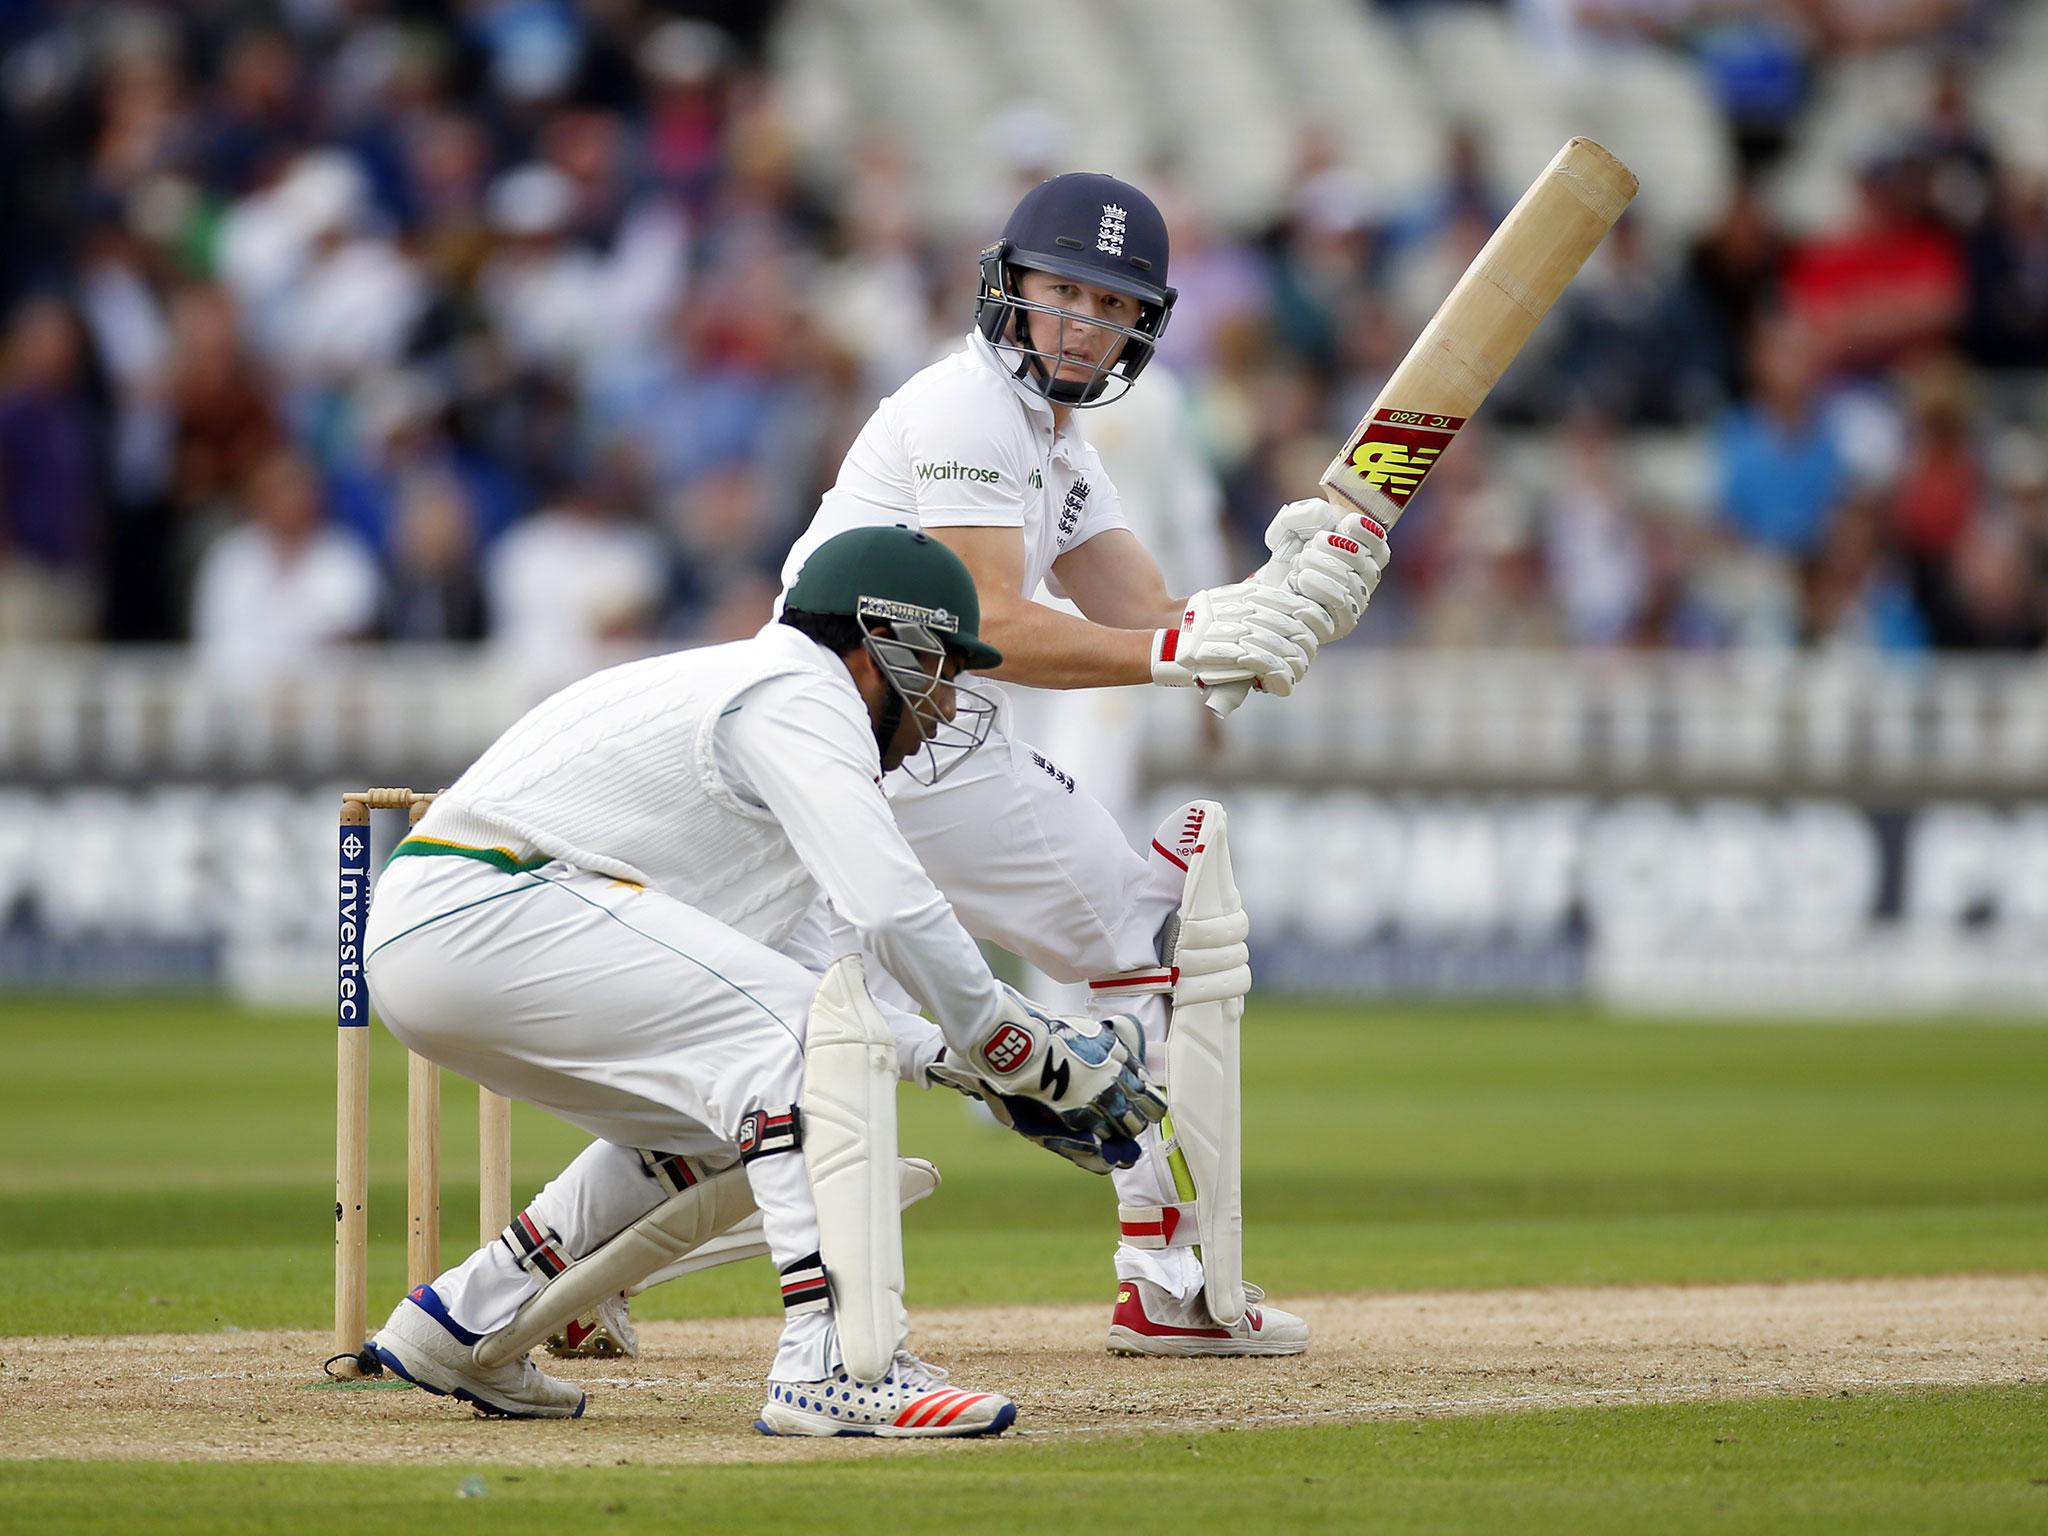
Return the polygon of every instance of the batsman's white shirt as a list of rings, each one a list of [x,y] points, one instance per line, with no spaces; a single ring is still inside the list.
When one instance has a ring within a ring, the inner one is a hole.
[[[1090,412],[1089,429],[1104,467],[1115,477],[1122,509],[1134,534],[1159,563],[1172,593],[1191,593],[1233,580],[1223,534],[1221,486],[1209,465],[1187,391],[1171,373],[1155,367],[1146,373],[1143,385],[1120,398],[1112,408]],[[1076,777],[1115,817],[1128,836],[1143,846],[1158,815],[1143,803],[1140,766],[1143,742],[1138,727],[1143,690],[1110,688],[1053,690],[1018,687],[1008,691],[1016,716],[1015,729]],[[1038,600],[1078,615],[1072,603],[1041,590]]]
[[[1127,526],[1120,503],[1095,451],[1072,425],[1057,431],[1049,403],[1015,379],[996,348],[975,332],[964,347],[916,374],[878,407],[858,436],[812,522],[793,548],[781,572],[785,593],[812,551],[836,534],[866,526],[1001,526],[1022,528],[1027,552],[1021,596],[1035,593],[1060,555],[1106,530]]]
[[[501,1093],[539,1106],[603,1139],[536,1200],[529,1213],[576,1258],[662,1199],[635,1148],[730,1164],[748,1115],[787,1107],[801,1096],[804,1030],[818,974],[832,957],[813,911],[821,891],[881,962],[919,992],[963,1043],[986,1029],[997,1011],[997,988],[980,954],[906,844],[880,789],[880,757],[867,711],[842,660],[785,625],[745,641],[627,664],[579,681],[528,712],[440,797],[378,881],[367,924],[366,971],[373,1002],[392,1031],[413,1050]],[[764,1156],[746,1164],[772,1254],[784,1265],[817,1249],[815,1214],[801,1156]],[[436,1283],[453,1315],[479,1333],[503,1325],[531,1285],[493,1243]],[[907,1072],[930,1061],[940,1041],[928,1023],[898,1014],[899,1056]],[[820,1359],[792,1360],[787,1334],[781,1371],[824,1375]]]
[[[1076,982],[1156,965],[1160,931],[1179,903],[1178,870],[1135,852],[1112,816],[1065,768],[1013,735],[1005,690],[983,683],[1003,701],[996,728],[985,743],[933,786],[920,785],[901,772],[888,776],[888,797],[909,844],[970,932],[1017,954],[1057,981]],[[811,551],[834,534],[859,526],[1020,528],[1026,554],[1019,595],[1033,597],[1060,555],[1107,529],[1127,526],[1120,499],[1074,418],[1058,430],[1048,401],[1013,377],[1015,358],[974,333],[964,348],[921,371],[878,407],[849,450],[836,481],[782,569],[785,595]],[[1118,1275],[1146,1277],[1186,1297],[1201,1284],[1190,1250],[1145,1251],[1121,1246],[1116,1261]],[[1115,1174],[1116,1189],[1130,1203],[1170,1204],[1178,1197],[1156,1133],[1148,1133],[1140,1166]],[[1138,1005],[1153,1044],[1163,1043],[1166,1009],[1156,997]],[[879,955],[874,958],[916,998],[932,1003]]]

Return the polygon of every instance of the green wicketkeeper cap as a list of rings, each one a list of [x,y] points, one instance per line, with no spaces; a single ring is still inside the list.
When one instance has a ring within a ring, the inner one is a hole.
[[[827,540],[808,557],[786,598],[787,608],[814,613],[852,616],[866,625],[878,620],[921,627],[972,671],[985,671],[1001,665],[1001,653],[978,637],[979,601],[971,572],[950,549],[923,533],[900,525],[854,529]]]

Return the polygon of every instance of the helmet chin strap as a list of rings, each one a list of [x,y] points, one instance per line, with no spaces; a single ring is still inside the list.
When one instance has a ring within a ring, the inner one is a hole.
[[[878,673],[884,688],[884,702],[880,716],[876,719],[873,726],[879,754],[885,763],[890,746],[901,724],[906,706],[903,691],[890,674],[886,666],[871,644],[865,648]]]
[[[880,717],[873,726],[879,753],[885,762],[890,746],[901,724],[905,707],[901,692],[885,681],[887,695]]]
[[[1019,359],[1012,376],[1020,382],[1031,376],[1040,394],[1049,394],[1053,381],[1036,350],[1031,346],[1026,313],[1013,307],[1010,316],[1010,331]]]

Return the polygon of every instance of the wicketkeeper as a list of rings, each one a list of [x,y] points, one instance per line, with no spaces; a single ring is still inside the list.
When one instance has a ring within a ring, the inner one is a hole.
[[[999,984],[896,828],[880,782],[911,754],[940,745],[969,756],[987,739],[990,705],[954,675],[1001,663],[978,635],[980,604],[966,567],[937,541],[898,526],[849,531],[813,550],[778,622],[751,640],[631,663],[581,680],[529,711],[436,801],[379,880],[368,923],[366,974],[375,1007],[407,1047],[504,1095],[536,1104],[598,1137],[492,1242],[400,1302],[370,1344],[380,1362],[416,1385],[506,1415],[567,1418],[582,1413],[584,1393],[533,1364],[529,1347],[664,1266],[767,1251],[778,1268],[785,1315],[759,1427],[781,1434],[971,1435],[1001,1432],[1016,1414],[1004,1395],[957,1389],[907,1349],[898,1203],[932,1187],[930,1167],[897,1159],[892,1103],[898,1077],[970,1088],[1022,1133],[1099,1172],[1137,1159],[1136,1137],[1163,1115],[1135,1020],[1056,1018]],[[925,1001],[937,1023],[880,1009],[815,915],[820,892],[866,950]]]

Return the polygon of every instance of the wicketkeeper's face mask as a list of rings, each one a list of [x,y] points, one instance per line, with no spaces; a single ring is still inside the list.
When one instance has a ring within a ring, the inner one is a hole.
[[[996,703],[992,694],[947,674],[957,669],[941,638],[925,626],[898,618],[891,622],[888,633],[867,630],[863,645],[914,725],[920,745],[900,766],[916,782],[928,785],[938,782],[986,740],[995,720]]]

